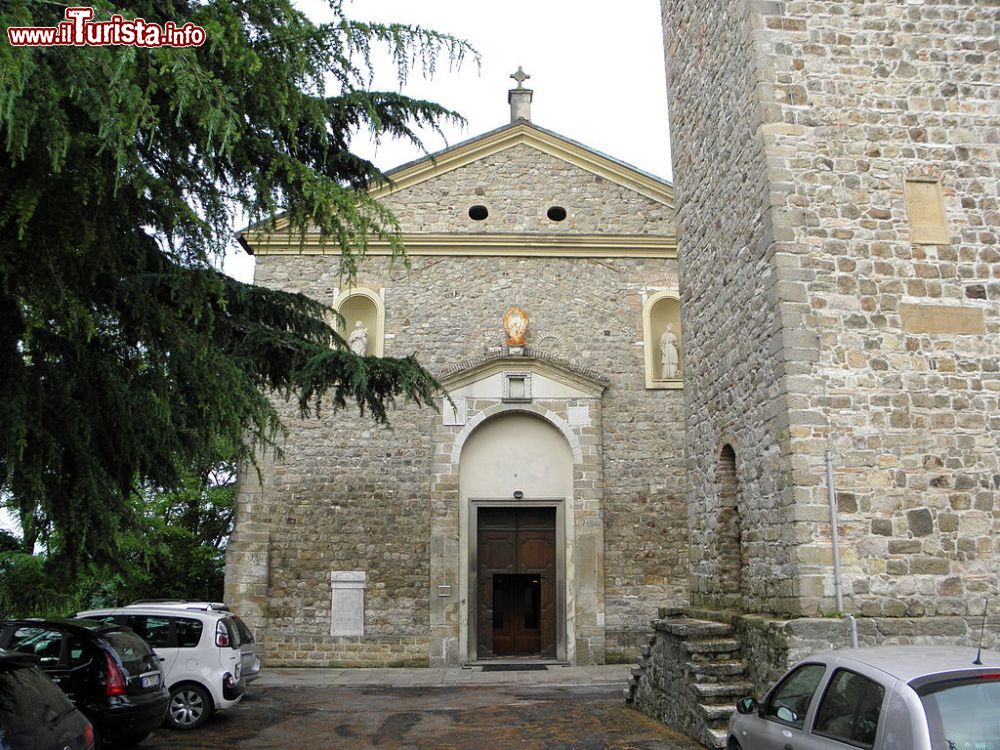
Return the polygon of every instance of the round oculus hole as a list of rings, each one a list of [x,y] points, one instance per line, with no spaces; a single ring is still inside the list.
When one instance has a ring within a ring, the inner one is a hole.
[[[482,221],[486,219],[489,213],[487,208],[482,205],[474,205],[467,211],[470,218],[476,221]]]
[[[560,222],[567,218],[567,214],[566,209],[560,206],[551,206],[547,212],[547,216],[551,221]]]

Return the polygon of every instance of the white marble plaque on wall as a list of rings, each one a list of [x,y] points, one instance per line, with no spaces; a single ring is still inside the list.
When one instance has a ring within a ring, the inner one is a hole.
[[[454,396],[451,401],[444,399],[442,405],[442,417],[444,426],[461,426],[466,424],[467,420],[467,401],[465,397]]]
[[[331,636],[364,636],[364,594],[366,582],[366,571],[332,571],[329,578],[331,590]]]

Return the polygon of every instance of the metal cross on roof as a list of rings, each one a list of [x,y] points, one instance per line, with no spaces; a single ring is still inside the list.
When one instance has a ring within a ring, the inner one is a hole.
[[[520,65],[515,73],[510,75],[510,79],[511,78],[517,81],[518,87],[519,89],[523,88],[523,82],[531,77],[530,75],[525,73]]]

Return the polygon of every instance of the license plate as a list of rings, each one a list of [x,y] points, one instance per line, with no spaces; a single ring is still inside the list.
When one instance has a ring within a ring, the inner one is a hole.
[[[249,652],[242,654],[242,660],[244,663],[248,663],[252,662],[253,658],[253,654]]]
[[[143,688],[159,687],[161,678],[160,674],[153,674],[141,677],[141,684]]]

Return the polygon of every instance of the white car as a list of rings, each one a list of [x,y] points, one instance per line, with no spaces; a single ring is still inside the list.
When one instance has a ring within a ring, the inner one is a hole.
[[[79,611],[75,617],[112,622],[130,627],[154,649],[162,664],[164,681],[170,693],[165,722],[175,729],[193,729],[205,723],[214,711],[230,708],[241,701],[245,687],[242,671],[239,631],[235,622],[224,612],[189,610],[179,612],[176,608],[150,605]]]
[[[802,660],[784,675],[759,703],[752,698],[741,699],[730,719],[727,750],[847,750],[852,747],[868,750],[1000,750],[1000,654],[969,647],[930,647],[902,646],[832,651]]]
[[[182,599],[148,599],[136,601],[128,605],[123,609],[152,606],[186,610],[216,611],[229,616],[236,624],[240,638],[240,647],[242,658],[242,675],[248,685],[259,677],[262,665],[260,657],[260,649],[252,632],[240,617],[233,612],[225,603]]]

